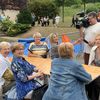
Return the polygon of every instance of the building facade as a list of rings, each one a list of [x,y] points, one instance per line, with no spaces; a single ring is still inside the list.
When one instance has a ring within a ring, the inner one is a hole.
[[[0,0],[0,9],[5,10],[5,9],[14,10],[18,10],[22,9],[27,6],[27,0]]]

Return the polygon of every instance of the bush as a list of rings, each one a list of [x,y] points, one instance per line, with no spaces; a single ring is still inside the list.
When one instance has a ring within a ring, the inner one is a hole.
[[[1,21],[1,23],[0,27],[1,25],[0,29],[2,32],[6,32],[8,30],[9,26],[10,26],[14,23],[8,19]]]
[[[8,32],[7,30],[7,35],[10,36],[15,36],[19,34],[23,33],[30,29],[32,27],[28,24],[22,24],[19,23],[15,24],[9,27]]]
[[[18,34],[23,33],[27,31],[31,28],[31,25],[30,24],[26,24],[16,23],[15,24],[11,21],[8,19],[1,21],[0,24],[0,31],[4,33],[9,36],[16,36]]]
[[[26,8],[27,9],[22,9],[18,15],[17,16],[17,22],[23,24],[31,24],[32,23],[32,19],[31,12]]]
[[[76,7],[79,7],[81,5],[82,1],[83,0],[65,0],[65,6],[69,6],[70,7],[72,5],[76,5]]]
[[[18,35],[21,31],[19,27],[15,24],[11,26],[10,26],[8,30],[7,31],[7,35],[10,36],[14,36]]]
[[[87,5],[86,9],[87,7],[86,12],[87,13],[92,12],[93,11],[98,12],[100,5],[100,3],[94,3],[96,4],[90,3],[88,4]]]
[[[31,28],[31,25],[29,24],[23,24],[17,23],[16,25],[19,29],[20,27],[21,33],[23,33],[27,31]]]
[[[98,10],[98,8],[94,6],[95,7],[90,7],[86,10],[86,14],[87,13],[94,11],[97,12]]]

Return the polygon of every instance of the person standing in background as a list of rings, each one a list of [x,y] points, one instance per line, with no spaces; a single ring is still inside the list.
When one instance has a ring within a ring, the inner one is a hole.
[[[49,16],[47,16],[47,25],[48,27],[50,23],[49,19]]]
[[[97,21],[97,13],[95,12],[90,12],[88,15],[88,19],[90,26],[84,29],[82,26],[80,29],[79,29],[81,37],[82,38],[84,39],[82,39],[84,42],[84,52],[83,50],[84,54],[84,63],[88,65],[91,48],[94,46],[94,41],[97,34],[100,34],[100,23],[98,22]]]
[[[92,48],[90,53],[89,64],[90,65],[94,65],[98,67],[100,67],[100,34],[96,36],[95,40],[95,44]],[[86,86],[87,93],[89,98],[91,99],[89,100],[99,100],[100,90],[100,76],[99,76],[89,84]]]
[[[33,12],[32,17],[32,26],[35,26],[35,16]]]
[[[52,21],[53,26],[55,26],[55,16],[53,16]]]
[[[73,15],[72,20],[71,28],[73,25],[75,28],[75,15]]]
[[[58,14],[55,18],[55,22],[56,26],[57,27],[60,21],[60,17],[61,18]]]

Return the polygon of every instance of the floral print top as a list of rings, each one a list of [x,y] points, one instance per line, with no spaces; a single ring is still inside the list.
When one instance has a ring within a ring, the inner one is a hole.
[[[35,66],[34,66],[27,62],[24,58],[19,57],[15,57],[14,55],[13,60],[11,66],[11,68],[13,72],[16,82],[16,86],[17,98],[19,100],[23,100],[24,96],[30,91],[36,88],[37,88],[36,82],[33,80],[28,80],[28,75],[32,75],[32,74],[34,70]]]

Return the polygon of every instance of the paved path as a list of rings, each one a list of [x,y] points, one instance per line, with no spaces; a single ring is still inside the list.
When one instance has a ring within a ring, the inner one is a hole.
[[[25,33],[19,35],[15,37],[10,37],[1,35],[0,38],[5,39],[12,41],[16,41],[20,38],[25,38],[32,37],[34,33],[39,32],[41,33],[43,37],[47,37],[50,33],[59,33],[57,34],[65,33],[69,36],[71,37],[78,38],[79,36],[79,34],[74,32],[76,32],[76,29],[69,28],[63,27],[64,28],[60,27],[56,28],[58,27],[51,27],[53,26],[48,27],[44,27],[36,26],[37,27],[32,27],[30,30]]]

